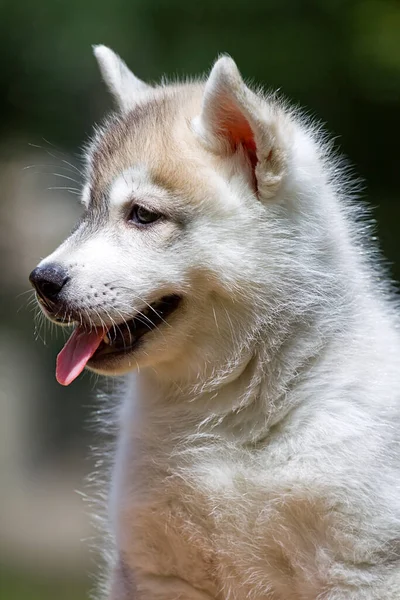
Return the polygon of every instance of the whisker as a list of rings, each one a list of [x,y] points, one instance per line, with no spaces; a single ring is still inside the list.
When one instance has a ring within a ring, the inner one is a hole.
[[[26,290],[16,295],[18,296],[14,297],[17,299],[24,295],[31,293],[31,294],[35,294],[35,290],[32,288],[27,290]]]
[[[64,159],[60,159],[63,160],[61,161],[68,165],[74,169],[83,177],[84,177],[84,173],[75,165],[69,162]],[[62,155],[63,155],[63,152],[59,149],[52,143],[50,141],[43,137],[43,141],[51,146],[55,149],[55,151]]]
[[[47,345],[45,337],[42,337],[40,329],[44,330],[43,329],[43,325],[45,324],[45,318],[39,306],[38,305],[36,313],[34,317],[34,337],[36,342],[37,342],[39,338],[45,346]]]
[[[89,312],[88,309],[84,309],[84,311],[88,319],[89,324],[90,328],[90,332],[92,332],[92,331],[95,326],[92,318],[91,317]]]
[[[80,170],[77,166],[61,157],[56,155],[49,151],[49,149],[43,146],[29,142],[28,143],[29,146],[43,150],[51,157],[58,161],[60,161],[67,165],[73,169],[77,172],[83,177],[85,176],[82,170]],[[44,141],[55,149],[55,151],[62,155],[63,153],[50,142],[44,138],[42,138]]]
[[[57,173],[51,173],[51,175],[62,178],[69,180],[79,185],[80,182],[77,180],[69,176],[63,174]]]
[[[58,170],[63,170],[67,172],[68,173],[76,173],[69,168],[58,164],[57,165],[51,164],[38,164],[34,163],[36,164],[25,165],[22,169],[22,170],[26,170],[34,168],[41,169],[47,169],[52,170],[47,173],[47,172],[42,173],[44,174],[53,175],[57,175],[57,173],[53,172],[54,167],[56,166]],[[75,180],[77,184],[80,181],[76,180]]]
[[[62,159],[62,161],[63,163],[68,165],[74,169],[76,171],[84,178],[85,177],[85,173],[73,164],[68,161],[64,159]]]
[[[157,315],[164,323],[170,327],[172,326],[166,321],[162,317],[158,311],[149,303],[138,295],[135,295],[135,298],[138,299]],[[127,290],[132,293],[131,289],[125,286],[119,286],[121,285],[117,286],[121,289],[123,289]],[[118,283],[118,281],[112,281],[111,284],[114,283]]]
[[[134,317],[130,314],[128,314],[128,320],[133,319],[131,318],[137,319],[139,322],[148,327],[149,330],[155,329],[156,330],[163,335],[163,336],[165,340],[165,336],[161,329],[159,325],[155,325],[153,321],[148,317],[140,311],[138,311],[134,316]],[[116,308],[113,309],[120,314],[121,318],[124,318],[121,312]],[[163,319],[162,320],[163,322],[167,324],[171,327],[172,326]],[[146,318],[146,322],[141,319]],[[130,308],[132,308],[128,305],[125,305]],[[121,302],[120,305],[118,306],[121,306]],[[153,311],[156,312],[158,311]],[[126,324],[126,319],[125,322]]]
[[[75,187],[63,186],[52,186],[47,188],[49,190],[64,190],[73,191],[77,193],[80,193],[80,189]]]
[[[113,328],[114,336],[115,337],[116,337],[116,333],[115,322],[113,318],[111,316],[106,309],[103,309],[105,313],[106,312],[108,318],[109,318],[111,324],[110,328],[108,328],[109,331],[111,327]]]
[[[80,190],[76,188],[63,187],[57,186],[51,186],[53,187],[48,187],[47,189],[52,191],[55,190],[62,190],[67,191],[72,194],[75,195],[80,195]]]
[[[93,309],[98,317],[100,321],[101,325],[101,326],[103,329],[104,330],[108,329],[104,321],[99,313],[96,309]]]
[[[125,325],[129,332],[130,340],[130,344],[132,343],[131,332],[128,325],[127,326],[127,321],[123,315],[122,316],[116,308],[115,310],[120,314],[122,319],[122,323]],[[126,348],[125,339],[121,330],[120,327],[121,324],[116,324],[116,326],[120,333],[124,343],[124,351]]]

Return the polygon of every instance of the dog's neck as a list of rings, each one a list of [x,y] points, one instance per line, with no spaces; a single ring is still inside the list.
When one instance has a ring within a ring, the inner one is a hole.
[[[275,338],[260,338],[240,356],[233,356],[220,371],[218,377],[203,378],[200,382],[169,379],[150,368],[135,376],[135,387],[132,391],[138,411],[155,423],[162,422],[162,432],[170,431],[178,438],[197,433],[239,441],[245,444],[252,443],[265,436],[270,428],[283,419],[294,406],[293,396],[287,393],[310,367],[315,356],[328,341],[326,337],[317,335],[317,327],[310,327],[307,334],[296,325],[289,334],[278,336],[275,332]]]
[[[186,428],[198,431],[206,431],[208,435],[219,434],[249,443],[263,436],[301,402],[307,401],[299,390],[311,376],[317,362],[322,363],[329,346],[337,347],[344,335],[352,330],[363,308],[353,306],[351,288],[352,280],[360,276],[356,265],[353,273],[347,273],[347,261],[342,261],[346,268],[328,269],[330,276],[323,275],[327,268],[324,255],[318,252],[314,259],[313,267],[303,282],[296,278],[296,262],[293,266],[293,278],[305,291],[299,291],[294,303],[290,289],[286,296],[283,284],[275,292],[260,289],[258,297],[268,297],[268,306],[248,307],[246,297],[243,303],[212,299],[215,310],[212,318],[200,312],[200,323],[181,356],[167,364],[145,369],[135,376],[139,389],[131,393],[137,396],[138,411],[142,409],[148,414],[152,411],[164,424],[164,430],[169,426],[180,429],[183,435]],[[369,296],[366,289],[363,302]],[[287,285],[290,288],[290,272]],[[350,336],[346,343],[351,343]]]

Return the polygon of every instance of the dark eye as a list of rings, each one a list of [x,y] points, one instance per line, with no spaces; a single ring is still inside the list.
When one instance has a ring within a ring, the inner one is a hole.
[[[156,212],[150,210],[139,205],[134,205],[129,216],[129,220],[137,224],[141,225],[145,225],[150,224],[160,219],[162,215]]]

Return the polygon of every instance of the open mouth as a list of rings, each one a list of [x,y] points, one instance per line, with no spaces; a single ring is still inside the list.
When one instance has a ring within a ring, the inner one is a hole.
[[[126,353],[130,352],[144,335],[166,322],[166,318],[175,310],[180,302],[180,297],[176,295],[170,295],[163,298],[157,302],[150,304],[147,308],[132,319],[111,327],[105,334],[96,351],[93,355],[91,359],[104,355]]]
[[[141,339],[148,333],[167,321],[165,320],[178,308],[182,298],[176,294],[163,297],[158,301],[148,305],[144,310],[137,313],[132,319],[113,325],[107,329],[106,327],[94,327],[76,326],[73,332],[58,356],[57,361],[56,375],[58,382],[64,385],[68,385],[82,372],[86,365],[95,368],[113,358],[133,352],[137,347]]]

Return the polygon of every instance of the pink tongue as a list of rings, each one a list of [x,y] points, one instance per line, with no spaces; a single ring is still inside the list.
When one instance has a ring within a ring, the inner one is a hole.
[[[76,328],[57,357],[56,372],[56,380],[62,385],[67,386],[83,371],[88,361],[98,348],[105,334],[104,328],[96,328],[89,332],[80,327]]]

